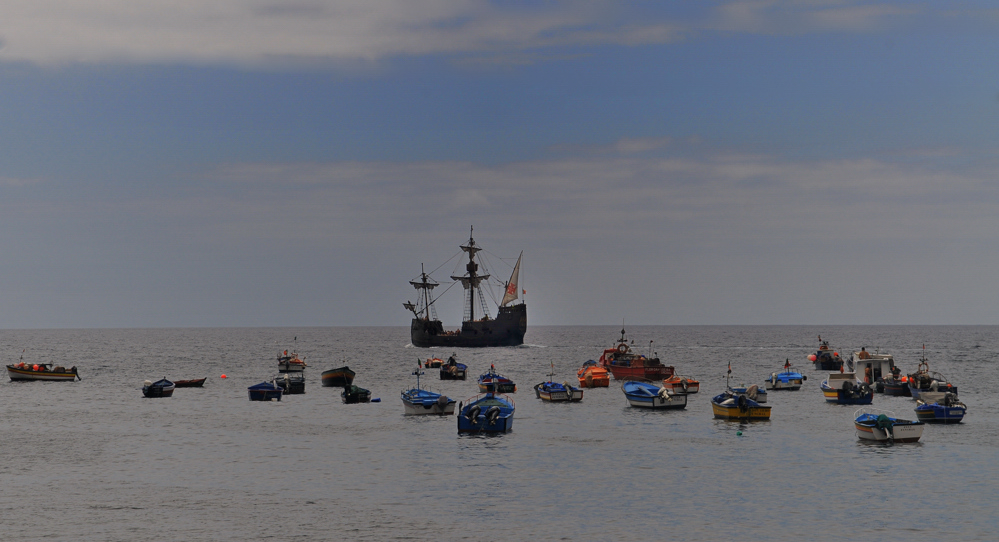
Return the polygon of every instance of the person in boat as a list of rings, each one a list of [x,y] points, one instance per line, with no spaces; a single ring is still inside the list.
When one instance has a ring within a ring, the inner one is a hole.
[[[861,351],[859,353],[858,358],[862,360],[870,359],[870,354],[866,351],[866,347],[862,347]]]
[[[864,379],[866,383],[870,384],[871,382],[872,374],[872,370],[870,366],[869,366],[865,368],[865,375]]]

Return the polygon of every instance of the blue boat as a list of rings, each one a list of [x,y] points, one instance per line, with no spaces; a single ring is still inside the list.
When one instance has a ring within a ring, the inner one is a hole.
[[[577,402],[582,400],[583,396],[583,390],[573,387],[567,383],[560,383],[549,381],[545,381],[534,386],[537,397],[545,401],[552,402]]]
[[[798,372],[790,363],[787,359],[782,371],[772,373],[769,378],[765,380],[765,389],[770,390],[799,390],[803,383],[808,377]]]
[[[447,360],[448,361],[440,366],[440,380],[465,380],[467,373],[467,364],[458,363],[453,353]]]
[[[635,381],[624,381],[622,385],[622,389],[630,405],[634,407],[660,409],[684,409],[687,404],[687,393],[674,393],[668,388],[656,386],[650,383]]]
[[[514,402],[508,396],[491,393],[487,393],[471,397],[467,400],[467,404],[463,407],[459,406],[459,414],[457,418],[458,433],[505,433],[511,431],[512,427],[515,407]]]
[[[516,386],[514,382],[508,378],[496,372],[494,366],[491,365],[489,371],[479,376],[478,383],[480,392],[508,393],[512,393],[516,392]]]
[[[401,392],[401,399],[404,405],[404,415],[449,415],[454,414],[456,401],[441,394],[426,390],[420,388],[420,376],[424,374],[420,365],[417,370],[411,373],[417,377],[417,384],[415,388]]]
[[[254,401],[268,401],[275,400],[280,401],[284,390],[273,381],[269,382],[265,381],[265,382],[248,387],[249,400]]]
[[[920,400],[917,400],[917,405],[915,409],[918,421],[929,423],[942,423],[946,424],[955,423],[961,423],[967,411],[966,405],[958,400],[957,395],[950,392],[944,393],[942,397],[938,399],[932,398],[930,392],[924,392]]]

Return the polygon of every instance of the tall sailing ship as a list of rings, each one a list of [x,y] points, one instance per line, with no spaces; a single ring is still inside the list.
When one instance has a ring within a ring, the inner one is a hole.
[[[509,280],[502,284],[504,291],[503,299],[498,303],[496,317],[492,317],[486,302],[486,293],[492,294],[489,281],[491,276],[477,255],[481,250],[470,233],[469,241],[460,247],[468,258],[463,275],[449,277],[456,283],[460,282],[464,291],[464,315],[460,330],[445,330],[436,313],[435,303],[439,297],[434,297],[434,291],[440,284],[423,271],[418,278],[410,282],[419,293],[417,303],[407,301],[403,306],[414,314],[411,326],[411,338],[413,346],[424,347],[438,346],[458,347],[518,346],[522,344],[527,327],[527,311],[525,302],[513,303],[520,298],[519,275],[522,253],[518,259]]]

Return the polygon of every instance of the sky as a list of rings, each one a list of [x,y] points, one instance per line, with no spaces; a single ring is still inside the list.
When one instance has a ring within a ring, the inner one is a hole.
[[[455,256],[472,228],[502,278],[523,250],[522,280],[531,325],[704,324],[999,324],[999,8],[985,1],[737,0],[733,1],[223,0],[208,2],[93,0],[8,0],[0,9],[0,328],[408,325],[411,315],[401,304],[417,295],[408,282]],[[460,324],[460,300],[441,300],[438,313],[448,328]],[[443,283],[454,269],[446,265],[433,275]]]

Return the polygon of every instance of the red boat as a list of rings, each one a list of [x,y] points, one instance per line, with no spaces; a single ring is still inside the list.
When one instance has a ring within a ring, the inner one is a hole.
[[[622,335],[616,347],[609,349],[605,349],[599,360],[601,365],[612,373],[616,380],[664,380],[674,375],[674,367],[663,365],[657,357],[649,357],[633,352],[625,337],[625,329],[621,330]]]

